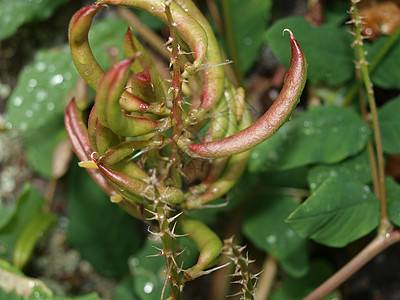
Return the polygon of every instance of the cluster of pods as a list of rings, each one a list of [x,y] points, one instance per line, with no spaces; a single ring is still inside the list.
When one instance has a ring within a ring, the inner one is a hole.
[[[272,106],[260,119],[253,123],[248,105],[244,100],[243,89],[234,87],[225,76],[223,62],[217,41],[208,22],[191,0],[99,0],[95,4],[82,8],[72,17],[69,28],[69,36],[72,58],[77,69],[84,81],[96,91],[95,102],[86,121],[74,100],[66,108],[65,125],[75,152],[97,184],[111,197],[111,201],[118,204],[132,215],[143,220],[161,216],[160,208],[169,217],[183,211],[202,208],[211,201],[219,198],[229,191],[239,179],[245,168],[251,149],[272,135],[289,117],[298,102],[306,80],[307,65],[304,55],[292,33],[288,30],[292,55],[290,67],[280,94]],[[106,73],[96,60],[89,45],[88,36],[93,17],[107,5],[121,5],[144,10],[166,23],[170,30],[170,36],[166,43],[171,51],[171,78],[163,78],[149,55],[129,28],[122,41],[125,59],[117,62]],[[219,239],[208,227],[196,220],[184,215],[178,219],[181,230],[199,245],[201,253],[197,264],[185,272],[185,278],[194,279],[219,255],[222,245]],[[204,169],[195,181],[188,179],[195,166]]]

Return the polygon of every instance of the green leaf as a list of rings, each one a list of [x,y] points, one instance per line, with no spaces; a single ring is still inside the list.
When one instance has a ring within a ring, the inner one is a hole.
[[[331,265],[327,262],[323,260],[318,259],[311,262],[310,270],[307,275],[301,278],[295,278],[289,277],[284,280],[282,286],[276,291],[271,295],[271,300],[295,300],[302,299],[306,296],[317,287],[325,280],[332,275],[334,270]],[[335,297],[331,296],[327,296],[322,299],[336,299]]]
[[[294,116],[287,122],[271,137],[259,145],[253,150],[249,164],[249,170],[253,172],[283,170],[294,168],[313,163],[335,163],[357,153],[365,147],[369,134],[367,127],[359,115],[347,108],[332,106],[316,106]]]
[[[35,55],[32,62],[23,68],[19,75],[17,84],[7,104],[7,115],[8,121],[7,126],[16,129],[25,134],[29,134],[45,125],[49,124],[63,118],[65,106],[63,101],[65,97],[75,84],[77,75],[69,53],[69,47],[65,46],[60,49],[49,49],[39,50]]]
[[[395,225],[400,226],[400,185],[392,178],[387,176],[386,181],[387,202],[388,216],[389,218]]]
[[[266,194],[265,190],[257,192],[251,196],[247,203],[244,220],[242,224],[242,228],[244,235],[254,243],[258,248],[271,254],[279,261],[284,269],[290,274],[295,277],[303,276],[308,271],[308,259],[307,254],[306,241],[295,233],[284,221],[287,216],[298,206],[295,201],[291,198],[280,195]]]
[[[141,238],[138,230],[136,221],[119,207],[115,204],[111,203],[109,198],[95,183],[85,170],[76,166],[71,169],[69,176],[68,202],[69,206],[67,237],[69,244],[77,249],[85,259],[89,261],[98,272],[110,276],[119,276],[128,271],[127,261],[129,256],[136,251],[141,243]]]
[[[400,70],[398,66],[400,54],[400,43],[397,41],[392,47],[392,49],[387,53],[371,75],[371,78],[374,84],[382,88],[387,89],[400,89]],[[380,50],[390,37],[385,36],[381,36],[371,45],[365,42],[365,49],[367,52],[367,59],[370,63],[379,52]]]
[[[288,67],[290,62],[290,50],[287,39],[282,38],[282,33],[285,28],[290,28],[298,41],[306,57],[308,64],[308,78],[313,84],[322,83],[328,83],[332,85],[339,85],[348,81],[354,77],[354,73],[353,52],[351,48],[351,37],[346,31],[331,25],[323,25],[318,27],[314,27],[302,17],[288,17],[278,21],[269,28],[265,36],[267,42],[281,63]]]
[[[133,256],[129,260],[129,265],[133,280],[133,290],[138,299],[147,300],[160,299],[165,279],[164,275],[165,273],[165,258],[162,256],[149,257],[149,255],[154,255],[160,252],[153,247],[162,248],[162,245],[160,241],[155,241],[148,239],[142,248]],[[164,293],[168,296],[168,290]]]
[[[42,206],[45,202],[37,190],[27,183],[19,196],[16,203],[16,212],[5,226],[0,229],[0,257],[10,262],[11,263],[16,244],[22,233],[39,212]]]
[[[237,0],[230,0],[231,14],[233,22],[233,27],[241,68],[244,73],[248,72],[254,63],[258,56],[263,43],[264,33],[267,28],[270,17],[270,11],[272,7],[272,0],[251,0],[247,1]]]
[[[353,157],[351,157],[339,163],[330,165],[322,164],[311,168],[307,176],[307,177],[311,190],[314,191],[327,179],[333,176],[338,176],[340,177],[345,176],[352,180],[365,184],[369,184],[372,180],[372,175],[370,166],[368,158],[368,154],[366,150]]]
[[[317,242],[332,247],[342,247],[355,240],[369,233],[378,225],[379,217],[379,202],[368,186],[355,181],[351,181],[346,177],[333,176],[325,180],[313,194],[288,217],[286,221],[294,231],[304,238],[309,238],[313,239]]]
[[[22,269],[28,261],[38,240],[57,222],[57,216],[52,213],[48,212],[38,212],[34,218],[30,221],[21,233],[15,245],[15,248],[13,256],[13,264],[18,268]]]
[[[400,95],[399,97],[394,98],[379,108],[378,113],[379,124],[381,133],[381,139],[383,151],[390,154],[396,154],[400,153],[400,119],[398,114],[400,111]]]
[[[44,20],[52,16],[55,10],[63,4],[67,2],[68,0],[16,0],[11,1],[5,0],[0,0],[0,40],[4,39],[10,36],[15,33],[18,27],[24,24],[34,21],[39,21]]]

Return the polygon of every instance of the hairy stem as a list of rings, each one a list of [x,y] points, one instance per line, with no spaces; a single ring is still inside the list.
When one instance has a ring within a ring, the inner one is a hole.
[[[365,56],[360,28],[361,20],[356,6],[356,2],[352,0],[352,12],[354,17],[355,31],[355,49],[357,62],[360,68],[365,88],[366,88],[372,118],[372,122],[375,139],[377,161],[378,165],[379,198],[381,206],[380,215],[380,222],[379,233],[384,235],[392,228],[387,216],[386,192],[384,168],[384,162],[379,123],[375,98],[373,87],[369,74],[367,63]]]

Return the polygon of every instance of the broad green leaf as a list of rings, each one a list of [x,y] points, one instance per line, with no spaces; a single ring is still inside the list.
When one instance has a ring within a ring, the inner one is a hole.
[[[165,279],[165,260],[164,256],[148,256],[157,254],[160,252],[153,247],[162,248],[162,245],[160,241],[155,241],[148,239],[142,248],[134,255],[129,260],[129,266],[133,280],[133,290],[138,299],[147,300],[160,299]],[[168,296],[168,290],[164,293]]]
[[[13,257],[13,264],[17,267],[21,269],[25,266],[29,259],[37,242],[57,221],[57,216],[50,212],[38,212],[34,218],[30,221],[21,233],[16,243],[14,252]]]
[[[85,170],[76,166],[71,169],[69,176],[68,202],[69,206],[67,237],[69,244],[77,249],[85,259],[89,261],[98,272],[110,276],[119,276],[128,271],[127,261],[129,256],[137,250],[141,243],[141,238],[138,230],[136,221],[119,207],[115,204],[111,203],[109,197],[99,188]]]
[[[333,85],[339,85],[348,81],[354,77],[353,51],[350,46],[352,41],[351,37],[346,31],[331,25],[323,25],[318,27],[314,27],[302,17],[288,17],[278,21],[270,27],[266,33],[265,37],[268,44],[281,63],[288,67],[290,62],[290,49],[287,38],[282,38],[282,33],[285,28],[291,29],[302,49],[306,57],[308,64],[308,78],[313,84],[322,83],[327,83]]]
[[[47,49],[39,50],[35,55],[32,62],[23,68],[19,75],[17,84],[7,103],[7,110],[8,126],[27,134],[31,133],[45,125],[50,124],[56,120],[62,119],[65,107],[64,102],[65,95],[72,89],[76,81],[77,75],[69,53],[69,47],[65,46],[59,49]]]
[[[307,176],[309,184],[311,190],[314,191],[327,179],[333,176],[337,176],[341,177],[343,176],[347,177],[353,181],[357,181],[364,184],[369,184],[372,180],[372,175],[367,152],[366,150],[353,157],[347,159],[336,164],[326,165],[328,164],[322,164],[311,168]]]
[[[235,0],[230,0],[231,13],[231,17],[233,21],[233,27],[234,35],[240,62],[241,68],[244,73],[248,72],[254,63],[258,56],[263,43],[264,33],[267,28],[270,17],[270,11],[272,7],[272,0],[251,0],[247,1]]]
[[[273,292],[270,299],[273,300],[297,300],[302,299],[308,294],[316,288],[320,284],[330,276],[332,275],[334,270],[330,264],[323,260],[318,259],[311,262],[310,270],[305,277],[299,278],[295,278],[289,277],[284,280],[282,285],[277,291]],[[337,299],[332,296],[327,296],[322,299],[326,300],[331,299]]]
[[[287,187],[300,189],[304,189],[308,188],[307,178],[307,174],[309,169],[307,165],[295,168],[281,171],[262,172],[257,174],[263,184],[268,186],[285,188]]]
[[[287,122],[271,137],[259,145],[253,150],[249,164],[249,168],[252,172],[284,170],[298,167],[313,163],[335,163],[357,153],[365,147],[369,134],[367,127],[359,115],[347,108],[332,106],[316,106],[294,116]]]
[[[400,44],[397,40],[397,42],[393,44],[392,48],[385,56],[373,72],[372,71],[371,77],[374,84],[382,88],[389,89],[400,89],[400,70],[398,67],[399,63],[400,49]],[[372,62],[374,58],[379,52],[383,46],[387,41],[390,38],[386,36],[381,36],[371,45],[365,42],[365,48],[367,52],[367,61]]]
[[[388,177],[387,176],[386,181],[387,202],[388,216],[389,218],[395,225],[400,226],[400,185],[392,178]]]
[[[295,277],[303,276],[308,271],[308,259],[307,254],[306,241],[295,233],[284,221],[293,210],[298,206],[292,198],[280,195],[267,194],[265,190],[254,193],[248,201],[246,207],[245,216],[242,225],[243,234],[256,245],[260,249],[274,256],[288,273]]]
[[[19,196],[16,203],[16,212],[5,226],[0,229],[0,257],[12,263],[12,259],[16,244],[19,239],[21,234],[40,211],[41,208],[45,201],[44,200],[36,189],[29,184],[27,184]]]
[[[400,153],[400,120],[399,116],[400,108],[400,95],[386,103],[381,107],[379,108],[378,113],[379,124],[381,133],[381,139],[383,151],[390,154],[396,154]]]
[[[343,247],[349,243],[369,233],[378,225],[379,217],[379,202],[368,186],[356,181],[352,181],[345,177],[334,176],[325,180],[314,193],[289,216],[286,221],[295,232],[304,238],[309,238],[313,239],[317,242],[332,247]]]
[[[39,21],[47,19],[52,16],[55,10],[63,4],[69,0],[56,0],[58,1],[50,0],[14,0],[10,1],[6,0],[0,0],[0,40],[4,39],[10,36],[15,33],[18,27],[24,24],[34,21]]]

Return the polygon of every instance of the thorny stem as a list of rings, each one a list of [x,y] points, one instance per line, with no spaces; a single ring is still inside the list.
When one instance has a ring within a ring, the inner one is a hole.
[[[400,35],[400,25],[395,32],[386,42],[379,51],[378,53],[373,59],[368,68],[369,74],[372,74],[383,58],[385,58],[388,53],[392,48],[398,40],[398,39]],[[354,98],[362,84],[362,80],[361,78],[355,82],[350,90],[344,100],[344,104],[345,106],[350,104]]]
[[[173,233],[170,229],[170,225],[168,221],[168,216],[165,208],[158,207],[157,214],[160,227],[160,232],[161,240],[163,244],[163,252],[166,262],[166,269],[167,273],[166,275],[166,279],[169,283],[170,289],[170,295],[174,300],[178,300],[182,299],[181,290],[181,286],[178,271],[178,266],[175,265],[176,261],[175,257],[176,253],[174,245],[174,240]]]
[[[344,282],[367,263],[377,255],[384,250],[390,246],[400,241],[400,231],[395,231],[387,234],[385,235],[387,236],[379,235],[376,237],[358,254],[350,261],[337,272],[302,300],[314,300],[321,299],[330,293]]]
[[[169,25],[170,34],[169,41],[172,47],[171,52],[170,64],[172,67],[172,83],[170,91],[172,92],[173,96],[173,104],[171,118],[172,116],[173,124],[172,128],[171,139],[173,140],[177,139],[180,135],[183,129],[182,114],[183,113],[182,108],[183,101],[182,96],[182,81],[180,59],[180,50],[177,39],[178,35],[177,36],[176,25],[172,17],[172,14],[170,8],[170,1],[165,1],[165,10],[167,17]],[[174,186],[181,187],[181,182],[178,170],[177,169],[180,165],[177,145],[173,144],[171,146],[171,157],[175,160],[174,165],[171,169],[173,174]]]
[[[355,33],[355,46],[356,58],[359,65],[364,83],[367,93],[372,119],[373,129],[375,137],[375,143],[378,166],[379,198],[381,206],[380,213],[380,219],[379,234],[385,235],[392,227],[387,217],[386,192],[385,182],[384,163],[380,129],[378,120],[376,103],[373,89],[373,85],[370,78],[361,35],[360,25],[362,21],[358,13],[355,0],[352,0],[352,12],[354,17]]]
[[[235,38],[234,34],[232,16],[231,11],[230,0],[222,0],[221,2],[222,6],[224,23],[224,31],[226,35],[228,48],[229,53],[234,63],[234,67],[236,76],[239,83],[239,86],[243,86],[244,79],[243,78],[243,73],[240,66],[240,61]]]

